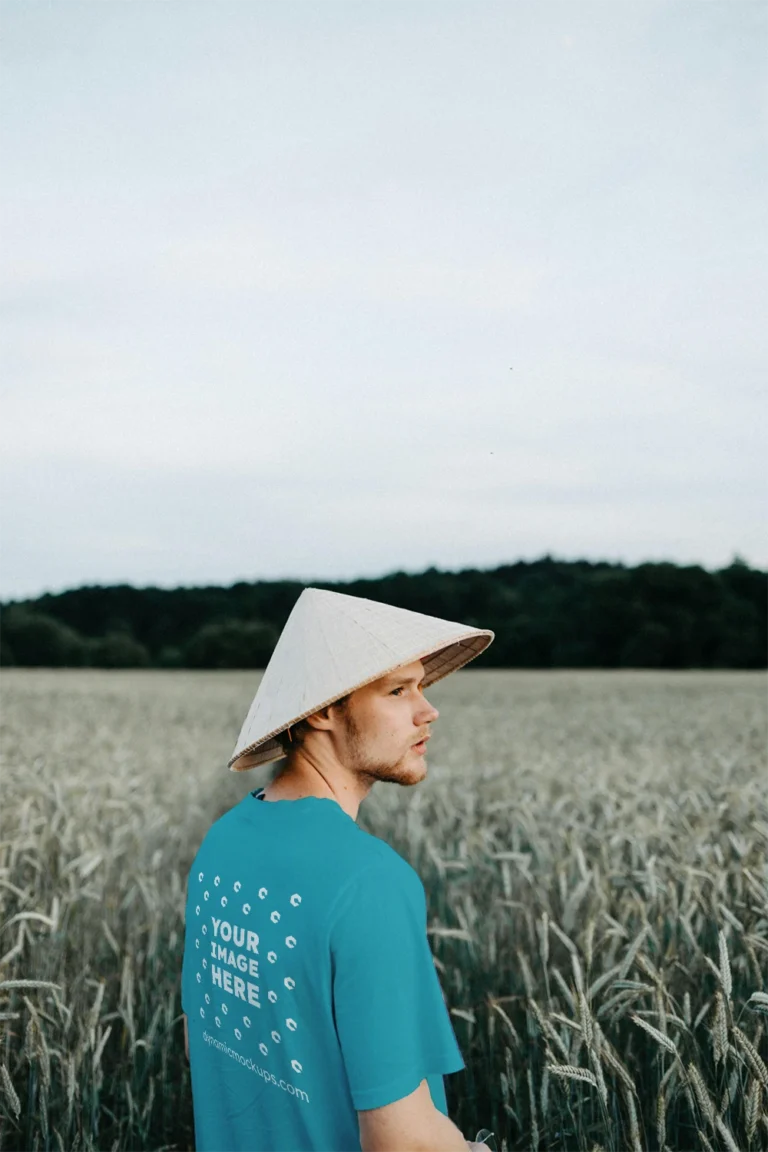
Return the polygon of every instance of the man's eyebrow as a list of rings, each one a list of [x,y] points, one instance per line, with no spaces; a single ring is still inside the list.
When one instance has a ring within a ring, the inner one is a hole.
[[[395,673],[390,675],[385,678],[385,683],[390,686],[411,683],[422,683],[426,674],[419,679],[416,675],[410,676],[401,676]]]

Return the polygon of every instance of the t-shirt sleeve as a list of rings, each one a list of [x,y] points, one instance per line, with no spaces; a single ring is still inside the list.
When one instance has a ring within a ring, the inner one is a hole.
[[[396,867],[384,860],[366,869],[346,884],[335,906],[330,936],[334,1019],[355,1110],[381,1107],[412,1093],[429,1074],[444,1074],[459,1071],[465,1067],[441,988],[426,934],[426,900],[422,882],[410,866]]]

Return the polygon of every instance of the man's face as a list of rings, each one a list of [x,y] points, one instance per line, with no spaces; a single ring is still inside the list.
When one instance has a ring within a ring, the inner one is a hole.
[[[430,735],[430,727],[440,714],[424,697],[421,685],[424,674],[423,663],[419,660],[352,693],[344,710],[338,713],[339,725],[337,732],[338,754],[341,763],[357,774],[369,777],[371,781],[384,780],[405,785],[417,784],[426,777],[426,744],[415,747],[417,743]]]

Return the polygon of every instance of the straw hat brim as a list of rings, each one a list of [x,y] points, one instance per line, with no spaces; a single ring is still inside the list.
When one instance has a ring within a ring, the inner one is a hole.
[[[464,666],[481,654],[494,639],[495,633],[490,630],[474,628],[459,636],[447,645],[443,642],[428,648],[422,649],[358,682],[350,685],[327,699],[287,721],[231,758],[227,765],[231,771],[242,772],[284,757],[285,753],[275,737],[295,724],[341,698],[417,660],[424,661],[424,687],[431,685]]]

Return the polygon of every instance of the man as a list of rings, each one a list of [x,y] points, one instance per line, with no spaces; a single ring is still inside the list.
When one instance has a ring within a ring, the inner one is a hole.
[[[426,936],[426,897],[419,875],[390,845],[357,827],[358,807],[377,780],[411,787],[426,778],[426,747],[439,712],[424,697],[424,688],[468,663],[493,641],[493,632],[330,591],[306,588],[298,598],[266,668],[228,766],[238,772],[285,757],[283,769],[266,788],[257,788],[211,826],[193,862],[188,883],[182,998],[198,1152],[310,1152],[466,1152],[467,1142],[447,1114],[443,1076],[465,1068]]]

